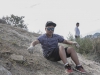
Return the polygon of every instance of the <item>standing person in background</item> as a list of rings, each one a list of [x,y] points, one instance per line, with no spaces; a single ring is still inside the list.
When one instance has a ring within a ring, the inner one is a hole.
[[[79,23],[77,21],[75,29],[75,38],[80,38],[80,31],[78,27],[79,27]]]

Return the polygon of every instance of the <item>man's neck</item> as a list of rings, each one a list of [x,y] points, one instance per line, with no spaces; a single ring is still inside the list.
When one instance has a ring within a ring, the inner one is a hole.
[[[54,35],[52,34],[53,35],[46,34],[47,37],[50,38]]]

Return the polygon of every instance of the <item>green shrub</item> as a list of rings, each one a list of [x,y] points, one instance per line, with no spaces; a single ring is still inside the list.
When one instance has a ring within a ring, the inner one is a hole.
[[[81,37],[77,39],[75,39],[71,33],[69,33],[67,39],[73,41],[77,41],[79,43],[80,47],[79,49],[76,49],[78,53],[84,54],[88,54],[92,52],[93,50],[93,45],[92,41],[93,43],[92,39],[87,37],[88,38],[83,38]]]
[[[94,38],[93,41],[93,50],[94,54],[98,54],[96,55],[100,56],[100,38],[98,37],[99,38]]]
[[[88,38],[82,38],[75,40],[79,43],[80,47],[77,51],[82,54],[88,54],[92,52],[93,50],[93,46],[92,39]]]

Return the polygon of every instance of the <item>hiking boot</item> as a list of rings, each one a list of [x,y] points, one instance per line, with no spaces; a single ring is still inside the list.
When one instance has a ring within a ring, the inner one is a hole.
[[[73,73],[73,71],[70,65],[68,64],[66,65],[65,66],[66,71],[65,69],[66,73]]]
[[[82,73],[86,73],[86,72],[82,66],[82,65],[78,66],[75,67],[77,71],[81,72]]]

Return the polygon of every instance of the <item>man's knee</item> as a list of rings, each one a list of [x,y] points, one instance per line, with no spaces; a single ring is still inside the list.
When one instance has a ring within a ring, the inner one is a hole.
[[[64,46],[59,46],[59,48],[64,48]]]
[[[64,46],[59,46],[59,50],[64,50]]]
[[[70,53],[74,51],[75,51],[73,47],[68,47],[67,52]]]

